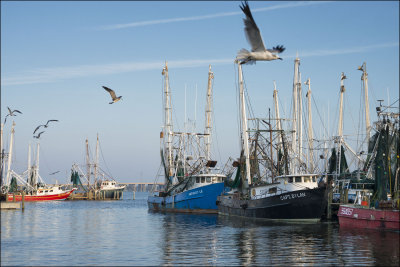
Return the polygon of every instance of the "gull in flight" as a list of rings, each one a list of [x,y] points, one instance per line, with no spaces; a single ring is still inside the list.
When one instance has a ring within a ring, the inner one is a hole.
[[[119,96],[117,97],[114,91],[111,89],[105,86],[101,86],[107,91],[108,91],[111,96],[112,100],[113,101],[108,104],[112,104],[120,100],[121,98],[122,100],[122,96]]]
[[[48,120],[46,124],[45,125],[41,125],[37,126],[33,133],[34,135],[35,133],[40,127],[45,126],[43,127],[47,128],[49,123],[52,122],[58,122],[58,120],[52,119],[53,120]]]
[[[278,45],[270,49],[266,49],[259,29],[256,24],[251,13],[251,12],[248,4],[246,0],[240,7],[243,12],[247,18],[243,19],[245,26],[245,32],[247,40],[251,46],[251,52],[245,49],[241,49],[238,53],[236,61],[240,61],[240,64],[247,64],[245,63],[253,64],[257,61],[267,61],[279,59],[282,60],[277,54],[282,52],[286,49],[282,45]]]
[[[8,106],[7,108],[9,112],[10,113],[5,116],[4,125],[6,122],[6,120],[8,116],[16,116],[15,112],[22,114],[23,113],[18,110],[11,110]]]
[[[34,136],[34,138],[39,139],[41,134],[45,132],[43,131],[41,132],[36,136]]]

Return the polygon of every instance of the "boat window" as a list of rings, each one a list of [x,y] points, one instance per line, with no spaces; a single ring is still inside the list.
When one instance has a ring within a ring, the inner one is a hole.
[[[49,191],[47,190],[43,191],[46,193]]]
[[[304,177],[304,182],[307,183],[311,182],[311,178],[309,177]]]
[[[219,177],[219,181],[222,182],[223,182],[223,178],[221,177]]]
[[[211,177],[207,177],[206,179],[208,184],[209,183],[211,182]]]
[[[269,188],[268,193],[270,194],[278,192],[277,191],[277,187],[272,187],[274,188]]]
[[[288,177],[288,181],[289,183],[293,183],[293,177]]]
[[[295,177],[295,182],[297,183],[301,183],[302,181],[302,177]]]
[[[205,183],[205,177],[201,177],[201,183]]]
[[[312,181],[315,182],[316,182],[316,177],[314,177],[316,176],[312,177]]]
[[[196,177],[196,183],[200,183],[200,177]]]
[[[53,190],[50,190],[50,192],[53,192]]]

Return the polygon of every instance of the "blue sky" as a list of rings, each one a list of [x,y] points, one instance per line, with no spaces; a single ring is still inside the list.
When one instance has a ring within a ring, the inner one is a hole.
[[[239,7],[240,2],[139,2],[97,1],[80,2],[51,1],[35,2],[25,1],[17,2],[1,1],[1,120],[7,113],[7,105],[24,113],[13,118],[16,124],[13,162],[13,169],[20,173],[26,168],[28,143],[36,144],[31,135],[36,126],[52,118],[60,121],[48,127],[40,140],[40,173],[46,182],[65,181],[73,162],[83,164],[85,159],[85,139],[88,138],[93,153],[98,132],[105,163],[100,159],[104,169],[120,182],[153,182],[159,166],[159,134],[162,124],[162,70],[164,62],[168,60],[174,112],[174,128],[182,130],[184,118],[185,86],[188,118],[196,121],[199,131],[203,130],[208,67],[211,63],[214,74],[214,157],[224,164],[229,156],[237,157],[239,153],[239,141],[237,119],[236,68],[233,62],[239,49],[249,47],[244,34],[243,15]],[[266,116],[268,107],[273,107],[272,99],[273,81],[276,81],[283,112],[290,113],[294,59],[297,52],[301,61],[302,80],[311,79],[311,88],[316,106],[313,115],[316,135],[325,129],[334,135],[336,131],[341,71],[347,74],[345,100],[345,118],[344,132],[349,135],[355,132],[360,108],[361,74],[356,68],[366,61],[369,78],[371,117],[376,118],[374,111],[378,99],[393,102],[399,98],[399,1],[285,2],[260,1],[248,3],[267,47],[283,44],[287,49],[281,55],[283,61],[263,62],[243,67],[247,91],[252,101],[252,108],[257,116]],[[101,88],[104,84],[123,96],[122,101],[109,106],[109,95]],[[4,137],[8,142],[12,119],[7,119]],[[47,175],[60,170],[59,177]]]

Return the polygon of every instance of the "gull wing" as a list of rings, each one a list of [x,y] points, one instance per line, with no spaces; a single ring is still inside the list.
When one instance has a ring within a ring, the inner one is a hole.
[[[102,86],[105,90],[109,92],[113,100],[117,97],[116,96],[115,92],[111,89],[105,86]]]
[[[246,16],[246,19],[243,19],[245,26],[245,32],[247,40],[251,46],[252,48],[252,52],[259,51],[266,51],[265,47],[260,31],[255,22],[252,15],[248,4],[246,0],[240,7],[243,12]]]
[[[58,122],[58,120],[52,119],[50,120],[48,120],[46,124],[47,126],[49,122]]]
[[[16,112],[21,114],[23,113],[18,110],[13,110],[13,112]]]
[[[272,53],[280,53],[284,51],[285,49],[286,48],[282,46],[284,45],[278,45],[276,46],[271,49],[268,49],[266,50]]]
[[[34,135],[36,131],[42,126],[44,125],[40,125],[38,126],[37,126],[33,133]]]

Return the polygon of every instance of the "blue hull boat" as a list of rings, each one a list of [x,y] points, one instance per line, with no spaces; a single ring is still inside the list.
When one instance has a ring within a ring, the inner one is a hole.
[[[219,183],[215,183],[202,186],[181,192],[171,196],[165,196],[156,195],[148,197],[148,206],[149,210],[158,211],[178,212],[201,213],[218,213],[216,202],[218,196],[224,192],[224,183],[223,182]]]

